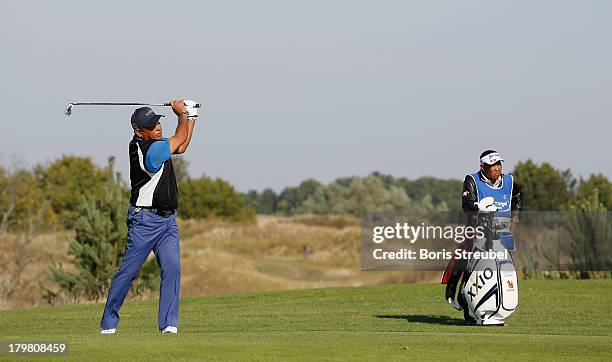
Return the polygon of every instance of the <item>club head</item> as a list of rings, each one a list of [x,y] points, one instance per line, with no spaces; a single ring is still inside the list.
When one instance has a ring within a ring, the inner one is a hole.
[[[71,102],[67,107],[65,111],[65,114],[66,116],[70,116],[72,112],[73,105]]]
[[[455,309],[459,311],[463,310],[462,309],[462,307],[451,298],[448,298],[448,303]]]

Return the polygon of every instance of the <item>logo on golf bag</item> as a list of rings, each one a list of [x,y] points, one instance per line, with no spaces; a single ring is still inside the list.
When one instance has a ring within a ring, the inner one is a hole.
[[[514,288],[514,284],[511,280],[507,280],[508,287],[509,289],[513,289]]]
[[[467,292],[467,293],[470,297],[470,301],[474,301],[473,300],[477,295],[479,290],[485,285],[486,281],[492,278],[493,277],[493,273],[492,269],[488,268],[487,268],[482,272],[484,273],[479,274],[475,281],[472,284]],[[475,288],[476,286],[475,294],[473,291],[474,286]]]

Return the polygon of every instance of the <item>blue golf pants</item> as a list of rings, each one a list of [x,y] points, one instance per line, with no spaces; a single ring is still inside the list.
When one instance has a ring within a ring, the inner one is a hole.
[[[158,313],[158,325],[160,330],[170,326],[178,327],[178,314],[180,287],[180,247],[178,229],[176,222],[176,214],[167,218],[129,206],[127,220],[128,227],[127,244],[125,249],[123,261],[111,284],[101,323],[101,329],[107,329],[116,328],[119,323],[119,311],[130,288],[132,283],[150,252],[154,252],[161,269],[161,278],[159,308]]]

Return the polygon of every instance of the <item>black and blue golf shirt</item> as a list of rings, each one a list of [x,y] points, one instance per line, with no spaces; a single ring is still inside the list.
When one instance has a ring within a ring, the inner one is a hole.
[[[178,208],[178,188],[171,158],[170,145],[169,140],[164,138],[159,140],[146,140],[135,135],[129,145],[130,171],[131,191],[130,204],[139,207],[150,207],[162,210],[174,210]]]

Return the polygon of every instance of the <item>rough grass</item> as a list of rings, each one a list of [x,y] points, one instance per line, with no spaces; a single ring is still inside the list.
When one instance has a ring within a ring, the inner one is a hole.
[[[420,284],[318,289],[188,298],[181,301],[179,335],[160,335],[156,325],[156,302],[129,301],[122,311],[122,321],[116,335],[102,336],[98,334],[98,325],[103,306],[97,304],[0,311],[0,341],[67,341],[71,345],[67,360],[168,360],[172,359],[241,360],[437,360],[608,360],[612,352],[612,280],[555,280],[551,281],[522,281],[520,285],[520,307],[504,327],[469,327],[461,325],[460,315],[443,302],[442,285]]]
[[[362,285],[392,283],[404,281],[436,281],[441,273],[401,273],[361,273],[359,252],[361,235],[360,220],[350,216],[325,216],[305,215],[293,217],[282,217],[259,215],[256,222],[225,222],[217,219],[201,220],[179,220],[181,240],[182,292],[187,296],[197,296],[228,293]],[[16,285],[2,267],[10,260],[15,260],[18,238],[13,243],[0,243],[0,296],[0,309],[43,305],[40,284],[45,282],[45,271],[50,265],[49,255],[69,270],[74,271],[67,253],[66,239],[72,237],[71,232],[42,234],[28,245],[24,245],[24,256],[35,258],[24,263],[20,286],[7,300],[2,292],[2,285]],[[52,285],[46,283],[47,287],[53,289]]]
[[[202,222],[186,221],[181,224],[182,241],[183,285],[186,294],[191,296],[234,292],[293,289],[392,283],[400,281],[433,281],[439,279],[440,272],[360,273],[360,247],[361,229],[359,219],[353,217],[308,215],[289,218],[259,215],[256,223],[235,223],[231,224],[214,221]]]

